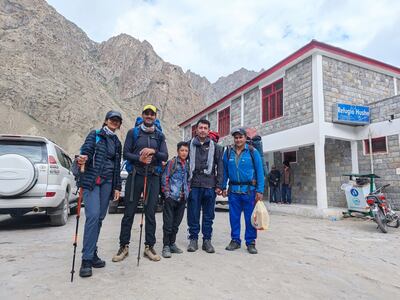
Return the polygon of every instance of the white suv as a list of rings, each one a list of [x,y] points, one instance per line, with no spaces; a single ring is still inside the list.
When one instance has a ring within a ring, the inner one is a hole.
[[[76,205],[76,185],[74,177],[71,171],[72,161],[70,157],[57,145],[45,138],[33,136],[5,135],[0,134],[0,214],[9,214],[13,217],[19,217],[31,211],[36,212],[45,211],[50,216],[51,224],[58,226],[65,225],[71,208]]]

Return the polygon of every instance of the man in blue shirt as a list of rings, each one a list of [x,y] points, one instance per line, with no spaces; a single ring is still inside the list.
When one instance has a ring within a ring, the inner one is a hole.
[[[255,246],[255,242],[257,235],[257,230],[251,225],[251,216],[254,208],[255,202],[262,201],[264,188],[264,177],[263,166],[260,154],[255,148],[246,144],[246,132],[244,128],[236,128],[232,133],[234,140],[234,147],[229,146],[223,156],[224,175],[223,180],[223,197],[228,196],[229,202],[229,213],[231,229],[231,241],[225,250],[232,251],[241,247],[240,228],[241,213],[243,212],[246,225],[245,236],[246,244],[248,252],[252,254],[257,254],[257,250]],[[226,189],[229,179],[229,190]]]

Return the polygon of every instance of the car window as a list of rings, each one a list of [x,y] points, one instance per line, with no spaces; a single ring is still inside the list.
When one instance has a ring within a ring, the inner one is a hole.
[[[60,163],[64,168],[69,169],[66,162],[63,154],[61,150],[61,149],[56,146],[55,147],[58,159]]]
[[[68,154],[63,153],[64,158],[67,168],[67,169],[71,170],[72,162],[71,158],[67,155]]]
[[[25,141],[4,140],[0,140],[0,155],[11,154],[17,154],[28,158],[34,163],[47,163],[47,150],[45,142]]]

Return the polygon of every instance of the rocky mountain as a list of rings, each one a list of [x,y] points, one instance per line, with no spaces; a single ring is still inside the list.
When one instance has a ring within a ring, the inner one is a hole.
[[[107,111],[111,109],[121,110],[124,118],[120,136],[123,140],[128,129],[132,127],[143,105],[149,103],[155,104],[160,110],[159,117],[166,133],[169,148],[174,149],[176,142],[182,137],[177,124],[204,107],[206,103],[219,98],[228,91],[248,80],[254,73],[243,69],[212,84],[206,79],[189,71],[185,73],[180,67],[163,61],[146,40],[142,42],[126,34],[119,35],[99,44],[93,41],[78,27],[66,19],[43,0],[0,0],[0,116],[4,121],[0,133],[29,134],[46,136],[62,146],[72,154],[78,150],[89,130],[100,126]]]
[[[232,91],[249,81],[261,73],[263,70],[257,72],[248,70],[244,68],[242,68],[225,77],[220,77],[216,82],[212,83],[209,82],[208,79],[190,71],[190,70],[186,72],[186,74],[190,80],[192,86],[202,97],[208,105],[213,103],[228,94]]]
[[[89,130],[100,126],[106,112],[111,109],[122,110],[124,121],[121,138],[134,123],[135,117],[140,114],[140,108],[146,103],[153,103],[160,108],[160,116],[167,134],[169,146],[176,143],[181,135],[176,124],[202,107],[204,103],[199,95],[191,86],[189,80],[180,67],[165,62],[155,53],[148,41],[141,42],[127,35],[120,35],[100,44],[91,41],[82,30],[59,14],[43,0],[0,0],[0,115],[7,119],[1,133],[34,134],[47,136],[64,147],[69,152],[76,152]]]

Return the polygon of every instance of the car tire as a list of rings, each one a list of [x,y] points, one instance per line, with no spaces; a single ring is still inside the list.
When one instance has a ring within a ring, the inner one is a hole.
[[[69,213],[68,192],[66,192],[65,195],[64,199],[62,203],[62,208],[61,213],[60,213],[56,215],[50,215],[50,221],[51,225],[56,226],[64,226],[67,222]]]

